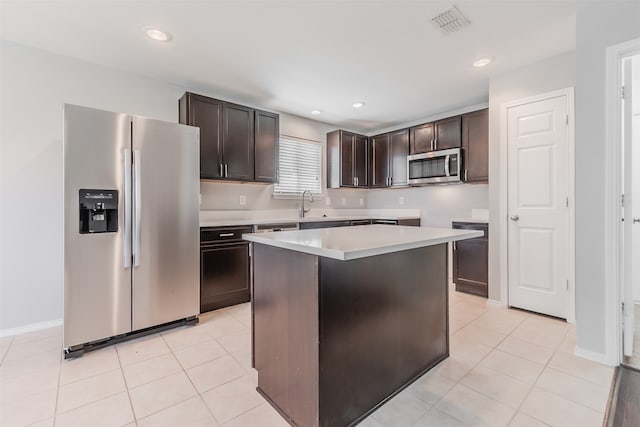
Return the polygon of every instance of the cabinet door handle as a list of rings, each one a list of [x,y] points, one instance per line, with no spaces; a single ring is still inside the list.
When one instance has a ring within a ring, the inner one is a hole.
[[[234,233],[223,233],[219,234],[219,237],[230,237],[234,236]]]
[[[465,169],[464,176],[464,181],[467,181],[468,177],[468,170]]]
[[[430,142],[431,146],[431,151],[434,151],[434,141],[432,138]]]
[[[390,175],[389,180],[389,186],[392,186],[393,184],[393,179]]]
[[[223,164],[219,164],[219,174],[222,179],[224,177]]]
[[[227,177],[228,177],[228,164],[225,164],[224,167],[224,176]]]
[[[456,251],[457,249],[456,241],[453,241],[453,250]]]
[[[435,138],[434,143],[434,150],[437,150],[437,138]]]

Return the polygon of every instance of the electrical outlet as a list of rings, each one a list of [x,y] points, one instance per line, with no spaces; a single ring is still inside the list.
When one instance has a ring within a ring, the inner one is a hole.
[[[346,197],[342,197],[341,200],[341,205],[344,206],[346,205]]]
[[[246,195],[240,195],[239,198],[239,204],[242,206],[246,205]]]
[[[399,203],[400,205],[404,205],[405,201],[405,200],[404,196],[400,196],[399,199]]]
[[[325,201],[326,205],[326,206],[330,206],[331,202],[331,201],[330,197],[326,197]]]
[[[364,199],[362,198],[360,198],[359,201],[360,206],[364,206]]]

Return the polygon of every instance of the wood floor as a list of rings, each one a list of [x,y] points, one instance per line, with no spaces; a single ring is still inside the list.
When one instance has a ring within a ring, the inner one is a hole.
[[[607,412],[605,426],[610,427],[635,427],[640,426],[640,371],[621,366],[617,370],[611,397],[611,404]]]

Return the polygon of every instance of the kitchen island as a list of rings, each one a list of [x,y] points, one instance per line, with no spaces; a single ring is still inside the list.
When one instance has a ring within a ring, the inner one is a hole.
[[[447,243],[481,236],[480,231],[377,225],[365,225],[356,227],[306,230],[243,235],[244,239],[253,242],[254,283],[252,304],[254,366],[258,372],[258,390],[290,424],[302,427],[321,426],[339,427],[356,424],[402,389],[448,356]]]

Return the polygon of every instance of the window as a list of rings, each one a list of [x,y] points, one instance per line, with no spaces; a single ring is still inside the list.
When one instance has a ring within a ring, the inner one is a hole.
[[[321,194],[321,145],[317,142],[301,140],[290,137],[281,137],[279,148],[279,182],[274,185],[274,196],[298,195],[307,190],[314,194]]]

